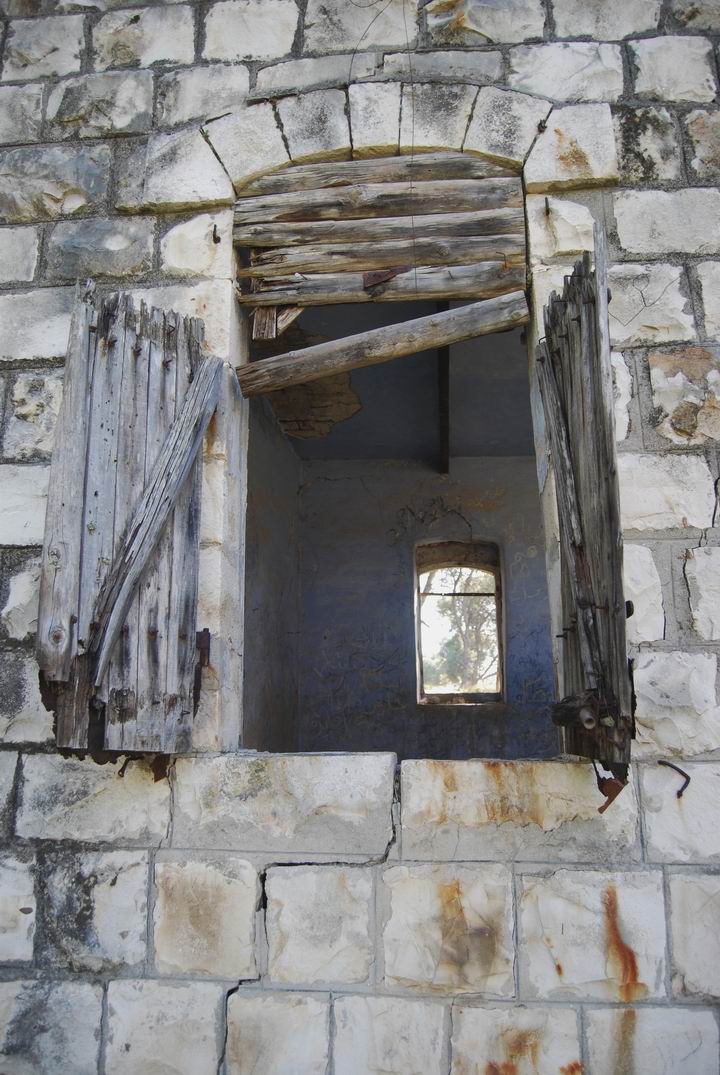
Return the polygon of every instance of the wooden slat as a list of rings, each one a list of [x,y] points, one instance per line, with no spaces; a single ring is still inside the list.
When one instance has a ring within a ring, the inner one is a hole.
[[[254,311],[253,320],[253,330],[252,334],[253,340],[258,340],[275,339],[277,336],[277,308],[273,306],[259,308]],[[242,275],[247,275],[243,270]]]
[[[350,244],[312,244],[301,247],[282,247],[254,252],[251,264],[238,270],[239,277],[267,278],[291,273],[336,272],[367,270],[411,264],[433,267],[443,265],[462,265],[490,261],[503,261],[516,264],[525,262],[525,240],[522,234],[483,237],[439,238],[422,238],[376,242],[357,242]]]
[[[276,222],[290,222],[363,218],[369,216],[384,217],[419,213],[477,212],[504,208],[523,207],[522,182],[516,177],[479,180],[437,180],[412,183],[392,183],[364,184],[346,187],[291,192],[243,199],[235,205],[235,224],[240,225]]]
[[[249,396],[270,392],[327,376],[452,344],[477,336],[507,329],[528,322],[528,311],[524,293],[517,291],[512,294],[366,332],[242,366],[237,371],[243,394]]]
[[[319,243],[336,243],[371,242],[408,239],[467,237],[482,235],[512,235],[525,236],[525,221],[523,209],[518,207],[459,213],[442,212],[427,214],[424,206],[419,206],[419,214],[412,216],[376,217],[347,220],[332,220],[295,223],[236,224],[233,235],[235,244],[254,247],[279,247],[309,245]]]
[[[407,301],[414,298],[431,299],[475,299],[492,297],[525,287],[525,265],[507,264],[500,262],[485,262],[478,265],[411,268],[376,286],[366,287],[362,274],[353,273],[337,274],[316,274],[303,277],[278,277],[264,283],[261,290],[238,294],[239,303],[248,306],[273,305],[298,305],[307,306],[342,303]]]

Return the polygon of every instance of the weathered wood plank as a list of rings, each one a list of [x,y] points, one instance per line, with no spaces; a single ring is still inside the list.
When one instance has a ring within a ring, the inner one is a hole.
[[[243,305],[254,307],[265,305],[299,305],[306,306],[343,303],[407,301],[414,298],[431,299],[472,299],[489,298],[525,287],[525,266],[500,262],[485,262],[474,265],[410,268],[374,286],[366,286],[362,273],[318,274],[295,277],[277,277],[263,283],[260,290],[244,293],[238,291],[238,300]]]
[[[253,318],[253,327],[252,336],[253,340],[275,339],[277,335],[277,308],[274,306],[260,307],[254,311]],[[244,270],[238,272],[238,275],[249,275]]]
[[[528,322],[528,309],[523,292],[517,291],[512,294],[340,339],[239,367],[238,376],[245,397],[261,394],[335,374],[462,341],[477,336],[507,329]]]

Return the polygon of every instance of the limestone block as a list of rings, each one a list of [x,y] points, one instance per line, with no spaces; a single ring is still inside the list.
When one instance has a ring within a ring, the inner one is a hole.
[[[375,53],[352,54],[324,56],[320,62],[315,58],[284,61],[262,69],[257,73],[255,96],[271,96],[302,91],[327,85],[346,84],[352,79],[364,78],[374,74],[377,62]]]
[[[618,45],[576,41],[517,46],[510,51],[509,85],[516,90],[563,101],[615,101],[623,92],[622,52]]]
[[[720,262],[708,261],[698,264],[696,269],[704,311],[705,329],[707,336],[720,339]]]
[[[23,564],[19,570],[12,573],[9,583],[7,599],[0,615],[0,623],[10,639],[22,641],[35,633],[37,626],[40,570],[40,560],[35,558]]]
[[[0,982],[0,1066],[7,1075],[49,1075],[67,1070],[70,1057],[72,1061],[72,1075],[96,1075],[98,1067],[103,986],[77,981],[36,980]]]
[[[395,759],[393,754],[298,755],[228,755],[210,759],[178,758],[174,836],[174,847],[220,847],[250,851],[377,855],[384,853],[392,834],[391,813]]]
[[[49,474],[49,467],[2,464],[0,468],[0,497],[3,507],[0,517],[0,545],[35,546],[42,545]]]
[[[167,310],[173,310],[180,314],[203,319],[205,327],[205,347],[220,358],[227,358],[233,351],[233,305],[235,301],[232,282],[228,280],[210,280],[192,285],[172,285],[132,290],[132,295],[137,305],[143,300],[150,305]]]
[[[541,195],[529,195],[526,200],[526,210],[531,264],[562,258],[566,261],[586,250],[594,250],[593,215],[585,205],[566,199]]]
[[[677,454],[665,457],[623,452],[618,459],[622,525],[625,530],[645,530],[694,527],[703,528],[711,526],[715,507],[715,494],[712,476],[705,460],[698,456]]]
[[[67,347],[74,288],[45,288],[21,294],[3,293],[0,297],[0,362],[64,357]]]
[[[349,85],[350,121],[354,156],[359,157],[378,155],[392,155],[398,152],[400,128],[401,85],[397,83],[362,83]]]
[[[42,84],[30,84],[21,86],[8,86],[0,87],[0,144],[33,142],[39,140],[42,120]]]
[[[336,999],[334,1007],[335,1021],[334,1057],[336,1070],[344,1075],[405,1075],[411,1072],[426,1075],[447,1075],[447,1066],[443,1055],[445,1011],[441,1004],[395,997],[363,996],[347,996]]]
[[[528,95],[491,87],[480,91],[473,112],[464,145],[464,152],[483,154],[503,164],[520,169],[539,131],[539,126],[547,119],[551,106],[547,101]]]
[[[193,982],[185,984],[146,980],[113,980],[108,986],[108,1034],[105,1052],[105,1070],[108,1075],[139,1075],[139,1071],[148,1072],[161,1072],[165,1075],[196,1075],[217,1070],[220,1057],[219,1023],[221,1006],[226,990],[221,984]]]
[[[137,66],[148,67],[156,63],[170,63],[191,64],[194,59],[194,21],[192,7],[183,5],[152,7],[122,11],[112,11],[104,15],[93,27],[92,38],[97,68],[101,70],[111,67]]]
[[[720,13],[715,0],[670,0],[670,12],[681,27],[698,30],[707,30],[720,32]]]
[[[163,237],[160,245],[161,267],[163,273],[174,276],[186,276],[195,275],[213,278],[230,278],[233,271],[232,210],[221,210],[214,213],[201,214],[174,226]]]
[[[674,995],[679,997],[696,995],[720,997],[720,933],[717,928],[720,911],[720,876],[713,874],[676,874],[669,876],[670,919],[672,942],[672,983]]]
[[[265,891],[267,896],[266,927],[268,943],[268,974],[273,981],[288,984],[329,982],[360,983],[367,981],[373,960],[373,946],[370,939],[373,886],[371,871],[361,867],[299,866],[268,869]]]
[[[444,865],[393,866],[383,874],[384,888],[390,902],[390,910],[383,934],[385,965],[385,981],[388,986],[450,995],[475,992],[490,997],[510,997],[514,993],[512,904],[510,872],[500,864],[469,865]]]
[[[274,171],[289,164],[289,158],[271,104],[259,103],[236,111],[209,123],[203,130],[213,148],[222,162],[236,190],[262,174]]]
[[[63,138],[78,137],[99,137],[107,135],[145,132],[151,128],[153,105],[153,77],[150,71],[127,71],[88,75],[63,81],[52,88],[48,101],[47,116],[52,135]]]
[[[407,51],[386,54],[383,61],[383,73],[396,78],[420,81],[448,81],[483,85],[503,80],[503,64],[502,55],[499,51],[473,52],[438,50],[426,53],[416,52],[409,57]]]
[[[566,106],[554,109],[547,120],[547,127],[537,138],[529,154],[524,174],[526,190],[530,192],[577,187],[589,187],[614,183],[619,178],[617,154],[609,105],[597,103]]]
[[[692,612],[694,629],[702,639],[715,641],[720,640],[720,547],[700,547],[688,550],[684,570],[689,592],[690,605]]]
[[[623,550],[623,581],[625,598],[633,603],[634,609],[633,615],[626,622],[627,641],[629,645],[638,645],[643,642],[663,640],[665,633],[665,619],[661,583],[651,550],[645,546],[633,543],[625,543]]]
[[[622,1071],[646,1072],[653,1075],[708,1075],[717,1071],[718,1027],[712,1012],[664,1007],[591,1010],[587,1011],[588,1051],[593,1075],[618,1075]]]
[[[669,35],[630,42],[631,61],[636,67],[635,90],[638,97],[653,98],[668,101],[686,101],[710,102],[714,100],[716,92],[711,43],[702,37]]]
[[[0,152],[0,217],[7,223],[22,223],[28,221],[50,219],[79,212],[85,212],[100,205],[107,192],[109,177],[110,157],[108,148],[100,144],[78,148],[59,146],[18,148]]]
[[[0,283],[32,281],[37,264],[39,243],[39,229],[29,226],[19,226],[17,227],[7,227],[0,229]],[[2,104],[0,99],[0,109]]]
[[[609,318],[612,343],[617,346],[630,346],[695,340],[695,331],[691,305],[683,291],[684,277],[682,269],[675,265],[656,263],[648,265],[626,263],[612,266],[609,271],[610,288],[612,297],[609,308]]]
[[[6,82],[32,79],[56,75],[67,75],[80,70],[81,58],[84,48],[84,18],[81,14],[72,16],[46,18],[39,20],[18,20],[11,22],[8,36],[5,46],[2,80]]]
[[[35,866],[34,861],[26,862],[9,855],[2,855],[0,859],[0,959],[4,962],[31,961],[33,957],[33,941],[35,932],[36,906],[33,875]]]
[[[52,451],[55,427],[62,398],[62,373],[46,372],[18,373],[10,395],[4,440],[4,451],[6,458],[24,461],[29,461],[38,457],[47,458]]]
[[[635,34],[657,29],[662,0],[585,0],[581,5],[575,0],[554,0],[553,8],[556,32],[559,37],[573,37],[588,36],[602,40],[617,40]]]
[[[47,249],[47,273],[61,280],[85,279],[89,277],[138,275],[147,273],[152,267],[154,230],[154,220],[150,217],[131,219],[114,217],[74,222],[63,222],[56,225],[49,239]]]
[[[297,5],[291,0],[264,0],[261,4],[248,0],[226,0],[212,6],[206,16],[204,58],[212,60],[234,61],[243,59],[254,60],[265,60],[283,56],[291,51],[297,27],[298,17]]]
[[[720,782],[720,764],[715,762],[683,762],[682,767],[692,779],[679,800],[676,795],[683,782],[683,778],[669,769],[652,765],[641,766],[641,779],[649,861],[688,863],[720,863],[720,799],[716,793]]]
[[[454,0],[450,3],[445,0],[432,0],[425,8],[428,30],[432,41],[441,43],[447,41],[465,45],[484,45],[488,43],[513,43],[543,36],[545,16],[541,0]]]
[[[367,8],[341,0],[309,0],[306,12],[304,30],[304,45],[306,50],[312,53],[341,52],[352,52],[362,39],[362,48],[371,49],[382,47],[412,48],[416,42],[417,30],[415,18],[415,4],[407,5],[401,0],[388,0],[368,18]]]
[[[50,857],[44,882],[43,923],[44,954],[52,964],[74,970],[100,971],[118,967],[130,967],[140,965],[146,957],[147,935],[148,856],[144,851],[123,851],[101,852],[92,851],[73,854],[56,853]]]
[[[716,655],[675,651],[658,653],[643,652],[636,657],[634,667],[634,686],[637,699],[636,719],[637,737],[637,753],[642,756],[686,757],[720,749],[720,710],[717,706],[715,683],[717,672]]]
[[[417,83],[404,83],[403,89],[400,134],[400,153],[409,153],[414,150],[451,149],[460,149],[463,145],[473,105],[478,93],[476,86]]]
[[[44,708],[39,692],[38,669],[34,659],[18,649],[4,653],[0,674],[0,740],[5,744],[35,742],[40,743],[47,742],[53,735],[52,714]],[[5,777],[0,764],[0,798],[10,792],[2,783]],[[0,759],[7,756],[3,753]]]
[[[622,354],[612,350],[611,355],[611,363],[613,379],[614,420],[615,426],[615,439],[618,444],[626,439],[630,430],[630,403],[634,393],[632,373]]]
[[[255,931],[255,913],[260,897],[260,887],[255,867],[236,856],[218,856],[184,859],[163,857],[155,866],[154,946],[156,967],[163,974],[197,974],[234,980],[258,977],[254,953]]]
[[[229,996],[227,1006],[227,1036],[226,1059],[228,1075],[254,1075],[261,1072],[271,1072],[275,1075],[326,1075],[329,1053],[329,1004],[326,997],[293,993],[278,993],[259,995],[235,993]]]
[[[622,179],[631,183],[642,182],[658,183],[667,180],[679,180],[682,176],[682,150],[674,117],[666,108],[623,108],[616,109],[613,118]]]
[[[199,130],[189,129],[170,134],[153,135],[147,145],[144,162],[137,162],[144,170],[144,178],[138,186],[131,177],[127,188],[121,188],[116,204],[119,209],[138,211],[145,209],[176,210],[233,203],[234,199],[233,188],[226,172]]]
[[[155,781],[152,771],[145,762],[131,761],[122,768],[116,764],[98,765],[91,760],[39,754],[25,757],[23,763],[21,804],[16,821],[17,834],[24,837],[81,841],[112,841],[121,845],[128,842],[156,845],[166,836],[169,818],[169,788],[166,780]]]
[[[557,1000],[575,998],[629,1002],[664,996],[665,948],[665,921],[661,873],[602,872],[562,869],[547,875],[523,876],[520,900],[520,949],[525,954],[521,971],[521,988],[526,996]]]
[[[720,440],[720,350],[697,347],[689,347],[675,352],[651,352],[648,357],[654,408],[653,421],[659,433],[676,445],[701,445]]]
[[[278,102],[277,109],[287,142],[291,159],[295,162],[310,161],[318,159],[344,159],[350,156],[350,134],[346,110],[346,100],[344,92],[336,89],[325,89],[308,92],[297,96],[284,98]]]
[[[674,252],[709,254],[720,252],[720,191],[708,189],[687,189],[673,192],[653,191],[629,191],[614,195],[614,210],[620,243],[628,252],[641,255]]]
[[[518,1075],[580,1075],[583,1069],[579,1061],[580,1045],[575,1011],[559,1007],[547,1008],[486,1008],[454,1006],[452,1025],[452,1063],[450,1075],[469,1075],[473,1073],[514,1073]]]
[[[455,860],[479,859],[603,861],[638,857],[638,812],[634,789],[630,786],[614,804],[615,812],[596,813],[600,800],[592,771],[584,764],[544,761],[444,761],[422,760],[401,763],[403,854],[410,859]]]
[[[185,123],[193,119],[205,120],[227,112],[244,104],[249,90],[249,75],[247,67],[240,64],[214,64],[209,66],[197,67],[175,71],[162,76],[159,81],[158,98],[158,114],[160,126],[170,126]]]
[[[720,180],[720,113],[701,110],[694,110],[685,119],[685,126],[693,149],[694,155],[690,161],[690,168],[699,180]]]

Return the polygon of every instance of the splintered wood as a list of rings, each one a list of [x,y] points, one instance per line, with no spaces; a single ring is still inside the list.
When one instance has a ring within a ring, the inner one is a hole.
[[[538,346],[538,373],[554,470],[560,532],[563,618],[562,655],[563,700],[556,706],[555,721],[563,726],[566,752],[599,760],[622,781],[626,780],[633,731],[631,689],[626,650],[626,614],[622,582],[622,549],[613,410],[613,389],[607,307],[608,297],[605,236],[601,228],[595,227],[595,272],[587,253],[566,282],[561,296],[553,294],[545,310],[545,341]]]

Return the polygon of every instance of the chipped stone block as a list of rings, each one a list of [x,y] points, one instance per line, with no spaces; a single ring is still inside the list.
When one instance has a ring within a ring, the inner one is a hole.
[[[713,874],[670,874],[669,881],[670,915],[672,943],[672,980],[673,994],[678,997],[691,996],[705,996],[720,997],[720,933],[717,928],[720,911],[720,876]]]
[[[47,244],[47,273],[61,280],[85,279],[89,277],[138,275],[147,273],[152,268],[154,228],[154,220],[150,218],[127,219],[115,217],[59,223],[54,228]]]
[[[226,170],[237,191],[254,178],[288,165],[290,161],[271,104],[259,103],[236,111],[209,123],[203,130]]]
[[[148,854],[141,851],[93,852],[66,855],[62,853],[53,854],[48,861],[44,882],[43,919],[43,954],[51,964],[77,970],[101,971],[117,967],[130,967],[140,965],[146,957],[148,866]]]
[[[622,1070],[652,1073],[656,1075],[710,1075],[717,1071],[718,1029],[712,1012],[663,1007],[587,1010],[588,1051],[593,1075],[618,1075]]]
[[[53,716],[45,708],[40,697],[37,665],[34,659],[20,650],[14,650],[3,654],[0,670],[0,742],[10,744],[34,742],[39,743],[47,742],[53,735]],[[2,794],[9,795],[9,788],[2,783],[6,775],[0,766],[0,809],[2,809]],[[0,762],[7,755],[1,754]]]
[[[68,1060],[72,1061],[72,1075],[96,1075],[98,1068],[103,991],[102,986],[79,982],[38,980],[0,982],[0,1066],[6,1075],[48,1075],[68,1070]]]
[[[349,85],[350,120],[354,157],[360,157],[378,155],[392,155],[398,153],[400,127],[401,85],[396,83],[362,83]]]
[[[0,229],[0,283],[21,282],[32,281],[37,265],[39,244],[39,229],[29,226],[7,227]]]
[[[685,577],[687,582],[694,629],[702,639],[714,641],[720,640],[720,548],[705,546],[688,550],[684,568]]]
[[[293,162],[300,162],[321,159],[344,159],[350,156],[350,134],[346,110],[345,92],[335,89],[310,91],[297,96],[280,99],[277,106],[279,116],[288,145],[290,156]]]
[[[221,1006],[226,990],[221,984],[196,982],[184,984],[144,980],[116,980],[110,982],[108,989],[108,1034],[105,1052],[105,1070],[108,1075],[139,1075],[139,1071],[156,1071],[168,1075],[192,1075],[217,1071],[220,1057],[220,1026]]]
[[[696,269],[704,311],[705,331],[708,337],[720,339],[720,261],[707,261],[697,265]]]
[[[137,306],[142,301],[159,308],[176,311],[180,315],[201,318],[205,323],[205,347],[220,358],[227,358],[233,351],[233,305],[234,301],[233,284],[229,279],[204,281],[190,286],[180,284],[132,290],[132,296]]]
[[[5,813],[8,809],[13,793],[13,789],[18,759],[18,753],[15,751],[2,751],[0,754],[0,814]]]
[[[0,961],[7,962],[32,961],[33,957],[33,941],[35,932],[36,906],[34,887],[34,861],[26,862],[8,855],[2,855],[0,859]]]
[[[208,12],[205,23],[205,45],[203,54],[206,59],[230,61],[243,60],[266,60],[286,55],[291,51],[297,27],[298,9],[293,0],[265,0],[260,4],[247,0],[227,0],[213,5]]]
[[[588,36],[602,40],[616,40],[635,34],[657,29],[662,0],[585,0],[581,5],[575,0],[554,0],[553,7],[556,34],[560,37],[571,37]]]
[[[636,720],[638,753],[642,756],[655,755],[685,757],[720,749],[720,711],[717,707],[716,689],[717,661],[715,655],[674,651],[658,653],[641,652],[634,661],[634,687],[637,699]]]
[[[665,922],[661,873],[601,872],[562,869],[547,875],[523,876],[520,903],[520,948],[524,955],[521,971],[521,987],[526,997],[558,1000],[576,998],[629,1002],[664,996],[665,948]]]
[[[720,113],[703,110],[694,110],[685,117],[685,125],[693,150],[693,155],[688,165],[697,179],[715,181],[720,180]]]
[[[490,157],[500,163],[520,169],[539,131],[539,126],[546,120],[551,107],[548,101],[528,95],[491,87],[481,90],[477,98],[464,144],[464,151]]]
[[[634,789],[630,786],[614,804],[615,811],[599,815],[596,808],[601,805],[592,771],[584,764],[544,761],[443,761],[424,760],[402,762],[402,830],[404,855],[411,859],[456,860],[472,859],[601,861],[638,857],[638,812]]]
[[[137,162],[144,170],[142,181],[137,187],[132,177],[127,187],[121,189],[116,204],[119,209],[138,211],[145,209],[174,210],[226,204],[234,202],[233,188],[227,174],[200,131],[191,129],[169,134],[152,135],[147,145],[144,162]]]
[[[447,1075],[447,1065],[443,1056],[445,1011],[441,1004],[395,997],[363,996],[346,996],[337,998],[334,1005],[335,1023],[334,1055],[336,1070],[346,1075],[367,1075],[371,1072],[386,1075],[408,1075],[411,1071],[428,1075]]]
[[[67,347],[74,288],[46,288],[20,294],[0,294],[0,362],[64,357]]]
[[[495,997],[510,997],[514,993],[512,902],[510,873],[504,866],[493,864],[470,866],[443,865],[393,866],[383,874],[384,888],[391,905],[383,934],[385,965],[385,982],[388,986],[448,995],[474,993]]]
[[[153,77],[150,71],[132,72],[109,72],[66,80],[53,87],[48,100],[47,115],[52,135],[64,138],[79,137],[94,137],[106,135],[146,132],[151,127],[153,106]]]
[[[717,6],[716,0],[670,0],[670,12],[682,28],[698,30],[706,30],[720,32],[720,11]]]
[[[158,100],[159,125],[170,126],[185,123],[193,119],[206,120],[225,113],[244,104],[249,90],[249,75],[247,67],[240,64],[214,64],[209,66],[197,67],[175,71],[162,76],[159,81]]]
[[[715,349],[689,347],[680,351],[668,352],[651,352],[648,357],[654,410],[653,421],[659,433],[676,445],[701,445],[720,440],[720,353]]]
[[[4,509],[0,513],[0,545],[35,546],[42,544],[49,477],[49,467],[6,464],[0,466],[0,497]]]
[[[620,243],[628,252],[641,255],[674,252],[705,254],[720,252],[720,191],[708,189],[687,189],[678,191],[629,191],[614,195],[614,210]]]
[[[233,270],[232,210],[222,210],[214,213],[202,214],[177,224],[164,234],[160,246],[161,268],[165,274],[181,276],[197,275],[213,278],[230,278]]]
[[[372,872],[361,867],[299,866],[295,867],[279,867],[268,870],[266,885],[267,902],[266,925],[269,952],[268,973],[273,981],[288,984],[329,982],[362,983],[367,981],[374,955],[371,939],[371,909],[373,893]]]
[[[692,779],[680,799],[676,793],[682,787],[683,777],[667,768],[654,765],[641,765],[642,794],[649,859],[656,862],[699,863],[720,863],[720,764],[715,762],[686,762],[680,764]]]
[[[712,46],[705,38],[670,35],[644,39],[630,43],[631,59],[636,68],[635,91],[638,97],[652,98],[668,101],[687,101],[710,102],[714,100],[716,92],[715,78],[713,73]]]
[[[452,1032],[452,1064],[449,1075],[468,1075],[481,1072],[496,1075],[506,1072],[540,1075],[581,1075],[580,1046],[575,1010],[560,1008],[483,1008],[457,1005],[453,1007]]]
[[[416,42],[417,30],[414,5],[407,5],[401,0],[388,0],[368,18],[368,10],[361,5],[349,4],[344,0],[309,0],[306,11],[304,29],[304,45],[306,50],[312,53],[352,52],[362,39],[362,48],[395,47],[412,48]]]
[[[644,530],[693,527],[706,528],[711,526],[715,507],[715,495],[713,479],[705,460],[698,456],[677,454],[666,457],[623,452],[618,459],[622,527],[626,530]]]
[[[365,78],[375,73],[377,60],[374,53],[353,54],[324,56],[321,60],[310,58],[282,62],[261,69],[257,74],[255,96],[270,96],[288,93],[296,94],[301,91],[336,84],[344,85],[352,79]]]
[[[466,45],[484,45],[488,43],[510,43],[543,36],[545,16],[541,0],[449,0],[432,0],[425,8],[428,31],[433,42],[450,42]]]
[[[589,42],[557,42],[535,45],[521,45],[511,50],[508,82],[512,89],[563,101],[615,101],[623,92],[622,52],[618,45]]]
[[[8,637],[14,640],[22,641],[35,633],[37,627],[40,569],[39,559],[34,559],[22,565],[19,570],[12,573],[9,582],[7,600],[0,614],[0,622]]]
[[[613,392],[615,435],[616,442],[620,443],[626,439],[630,431],[630,403],[634,393],[632,373],[622,354],[612,350],[611,355],[611,363],[613,379]]]
[[[106,195],[109,181],[110,156],[108,147],[97,145],[75,148],[55,145],[47,147],[32,147],[11,149],[0,152],[0,216],[7,224],[55,218],[98,207]]]
[[[567,106],[553,109],[547,121],[547,127],[537,138],[529,154],[524,172],[525,184],[527,192],[577,187],[588,187],[615,183],[619,177],[617,154],[609,105],[597,103]]]
[[[403,88],[400,134],[400,153],[438,149],[460,149],[463,145],[472,109],[478,90],[473,86],[430,83],[404,83]]]
[[[92,41],[98,69],[129,66],[148,67],[156,63],[170,63],[191,64],[194,59],[194,20],[192,7],[182,6],[147,7],[133,11],[112,11],[104,15],[93,27]]]
[[[638,645],[643,642],[663,640],[665,632],[665,618],[660,578],[651,550],[645,546],[633,543],[625,543],[623,550],[623,581],[625,598],[633,603],[634,609],[633,614],[626,621],[627,640],[629,645]]]
[[[82,15],[45,18],[41,20],[18,20],[11,22],[5,47],[2,80],[6,82],[53,76],[67,75],[80,70],[82,53],[84,49],[84,19]]]
[[[6,458],[24,461],[34,460],[38,457],[48,458],[53,448],[54,432],[62,397],[62,373],[47,373],[39,371],[18,374],[14,382],[10,398],[3,445]]]
[[[411,79],[415,81],[449,81],[484,85],[503,80],[503,63],[502,54],[498,51],[474,52],[434,50],[426,53],[415,52],[408,56],[407,51],[386,54],[383,61],[383,74],[401,79]]]
[[[99,765],[91,760],[39,754],[26,756],[23,761],[21,802],[16,821],[17,834],[24,837],[81,841],[113,841],[121,845],[127,842],[157,845],[166,835],[169,819],[169,788],[167,780],[156,781],[148,764],[132,760],[122,767],[115,764]]]
[[[526,200],[526,210],[531,264],[562,258],[566,260],[585,251],[594,249],[593,227],[594,221],[591,211],[584,205],[565,199],[540,195],[529,195]]]
[[[0,143],[21,143],[37,141],[40,136],[42,120],[42,84],[29,84],[22,86],[8,86],[0,87]]]
[[[668,180],[679,180],[682,176],[682,149],[674,118],[666,108],[631,108],[623,107],[617,109],[613,115],[621,176],[624,181],[656,183]]]
[[[609,271],[610,288],[612,297],[609,307],[609,318],[612,343],[619,347],[695,340],[695,330],[691,304],[683,291],[685,281],[682,268],[676,265],[657,263],[646,265],[625,263],[612,266]]]
[[[256,870],[249,862],[232,855],[184,859],[163,857],[155,866],[154,946],[156,968],[163,974],[197,974],[234,980],[258,978],[254,952],[255,932],[255,913],[260,897],[260,887]]]
[[[260,1072],[272,1072],[276,1075],[326,1075],[329,1055],[329,1003],[326,997],[293,993],[256,994],[236,993],[228,997],[226,1062],[228,1075],[255,1075]]]
[[[393,754],[299,755],[228,755],[210,759],[178,758],[174,836],[174,847],[220,847],[250,851],[382,855],[392,835],[391,814],[395,758]]]

